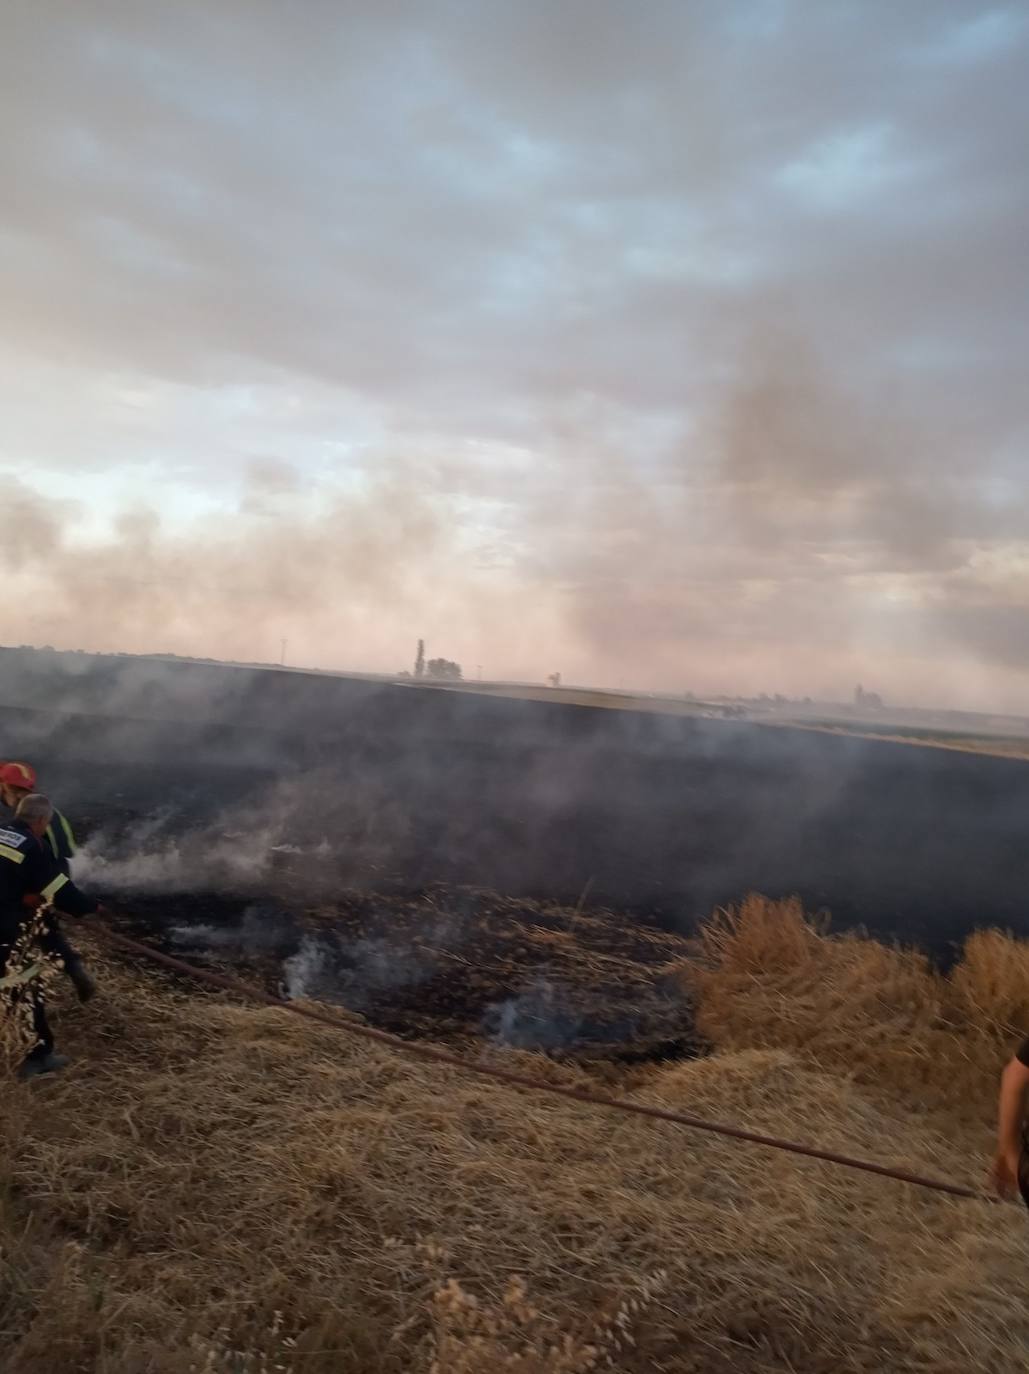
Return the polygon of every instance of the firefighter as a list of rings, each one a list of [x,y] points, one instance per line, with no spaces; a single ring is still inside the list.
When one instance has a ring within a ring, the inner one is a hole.
[[[0,793],[5,804],[15,811],[21,798],[36,790],[37,776],[32,766],[23,762],[0,763]],[[76,853],[77,847],[72,829],[66,818],[55,807],[52,822],[48,827],[44,839],[66,875],[70,877],[70,862]]]
[[[17,980],[5,989],[7,1001],[13,1008],[28,1000],[34,1041],[17,1073],[23,1080],[64,1069],[68,1059],[55,1053],[53,1039],[47,1019],[38,978],[22,979],[26,970],[10,968],[12,951],[25,952],[24,945],[34,942],[33,922],[40,906],[51,904],[67,915],[80,917],[100,911],[99,902],[78,890],[60,867],[43,839],[54,815],[49,799],[31,792],[21,800],[15,818],[0,827],[0,984],[5,978]]]
[[[55,913],[47,912],[40,942],[45,953],[57,961],[74,985],[80,1001],[86,1003],[95,995],[96,985],[80,955],[65,938]],[[34,791],[37,783],[35,769],[23,762],[7,762],[0,765],[0,800],[15,813],[21,800]],[[71,861],[77,848],[71,827],[66,818],[55,809],[43,839],[64,876],[70,877]]]

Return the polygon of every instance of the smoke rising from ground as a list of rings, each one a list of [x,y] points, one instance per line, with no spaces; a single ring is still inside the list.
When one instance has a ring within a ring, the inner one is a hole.
[[[277,661],[345,667],[392,671],[408,665],[415,639],[489,677],[563,678],[655,688],[838,695],[862,679],[895,698],[1018,710],[1029,682],[1029,512],[1023,378],[1026,343],[1023,228],[1029,215],[1025,14],[1017,6],[760,3],[690,6],[657,0],[640,12],[612,3],[355,4],[310,8],[301,27],[269,3],[190,9],[190,21],[129,5],[65,5],[57,44],[50,15],[15,6],[0,61],[9,114],[0,167],[10,195],[4,221],[0,463],[6,508],[4,641]]]
[[[311,801],[318,784],[317,775],[309,774],[302,784],[290,778],[270,779],[268,773],[274,766],[275,753],[266,740],[264,747],[265,775],[244,800],[225,804],[210,794],[215,783],[206,781],[207,798],[193,808],[180,797],[177,804],[148,809],[142,817],[134,816],[128,828],[100,829],[82,846],[75,859],[76,879],[112,894],[171,894],[197,891],[233,892],[262,890],[280,872],[301,865],[325,881],[340,880],[349,863],[367,869],[377,857],[353,830],[353,810],[373,812],[376,800],[365,786],[354,789],[348,806],[346,778],[336,776],[332,781],[340,796],[329,823],[318,824],[317,803]],[[331,843],[327,829],[353,843],[344,853]],[[201,757],[194,766],[203,775],[204,761]],[[365,833],[371,818],[365,815]]]
[[[198,888],[217,890],[248,890],[260,884],[270,874],[277,849],[266,832],[244,836],[193,834],[162,837],[148,821],[118,840],[112,857],[109,838],[103,832],[81,848],[76,860],[76,878],[85,884],[116,894],[168,894],[194,891]]]
[[[0,651],[5,696],[0,757],[26,758],[87,845],[77,877],[131,917],[155,902],[182,924],[212,923],[200,895],[210,894],[212,911],[243,901],[330,911],[344,899],[403,901],[406,894],[469,887],[573,906],[583,900],[684,925],[748,891],[801,895],[809,907],[938,949],[979,922],[1023,929],[1029,779],[1023,761],[744,722],[605,710],[340,678],[208,665]]]

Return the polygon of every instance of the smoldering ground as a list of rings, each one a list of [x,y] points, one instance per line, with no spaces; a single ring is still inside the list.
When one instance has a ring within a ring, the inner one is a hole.
[[[68,714],[69,691],[96,696],[84,659],[69,680],[53,656],[31,656],[36,710],[5,711],[0,753],[23,754],[29,726],[41,782],[94,836],[97,870],[123,891],[221,889],[257,895],[270,885],[323,901],[342,889],[417,889],[440,880],[576,904],[588,884],[590,901],[685,924],[752,888],[776,895],[800,892],[811,905],[905,938],[945,942],[976,924],[1021,925],[1026,860],[1021,839],[1029,812],[1029,773],[1019,761],[739,723],[600,710],[327,677],[190,664],[96,662],[97,681],[120,706],[121,719]],[[47,673],[64,715],[41,712]]]
[[[27,755],[84,840],[75,876],[106,898],[128,928],[194,959],[257,974],[271,990],[334,1001],[400,1033],[477,1034],[511,1046],[623,1054],[629,1041],[661,1054],[693,1046],[682,996],[663,987],[661,967],[683,953],[648,943],[661,929],[689,934],[698,918],[752,890],[801,895],[809,906],[948,957],[953,944],[978,924],[1025,928],[1019,897],[1029,873],[1022,837],[1029,808],[1029,770],[1019,761],[728,721],[641,714],[282,671],[0,650],[0,680],[36,704],[6,707],[0,719],[0,756]],[[603,972],[637,969],[627,986]],[[614,962],[590,962],[597,949]]]
[[[648,5],[645,16],[613,3],[485,3],[324,7],[294,26],[271,4],[213,6],[184,26],[152,10],[79,4],[62,14],[62,42],[31,6],[11,18],[0,62],[11,115],[0,162],[15,196],[4,226],[5,308],[0,334],[6,640],[395,672],[409,665],[415,639],[487,676],[716,691],[840,697],[859,680],[892,698],[1020,710],[1029,678],[1029,600],[1021,281],[1028,184],[1024,18],[974,5]],[[3,749],[44,764],[46,784],[87,831],[86,870],[114,893],[182,905],[200,889],[221,901],[465,883],[576,902],[583,894],[682,925],[750,887],[789,893],[896,934],[940,942],[982,920],[1021,921],[1026,785],[1018,765],[738,726],[630,717],[219,667],[5,656]]]

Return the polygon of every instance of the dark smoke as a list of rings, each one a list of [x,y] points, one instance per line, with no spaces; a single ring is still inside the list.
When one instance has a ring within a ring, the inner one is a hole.
[[[19,188],[5,219],[0,385],[5,421],[5,638],[75,648],[207,655],[295,663],[395,672],[424,635],[437,652],[495,676],[716,691],[837,697],[870,678],[892,698],[1019,710],[1028,683],[1023,261],[1029,195],[1024,14],[972,3],[687,5],[655,0],[642,16],[611,0],[476,4],[318,6],[297,27],[275,5],[228,0],[185,27],[152,7],[64,5],[60,44],[39,7],[15,6],[0,58],[11,136],[0,151],[3,184]]]
[[[587,889],[590,901],[681,927],[752,888],[776,896],[799,892],[811,908],[829,907],[838,919],[939,946],[979,924],[1025,925],[1020,899],[1029,875],[1023,836],[1029,813],[1029,772],[1022,762],[752,724],[566,706],[331,677],[200,665],[76,659],[70,677],[51,656],[0,652],[0,679],[29,688],[35,706],[7,707],[0,718],[0,756],[30,755],[46,788],[89,838],[85,874],[127,907],[144,897],[218,891],[257,902],[329,904],[346,891],[405,893],[437,883],[462,884],[575,905]],[[118,719],[97,712],[103,698],[118,702]],[[89,716],[70,712],[77,698],[92,705]]]

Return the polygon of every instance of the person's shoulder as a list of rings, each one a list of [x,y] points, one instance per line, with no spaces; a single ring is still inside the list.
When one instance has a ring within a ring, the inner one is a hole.
[[[29,829],[21,824],[16,820],[0,821],[0,845],[21,853],[30,852],[37,848],[39,842]]]

